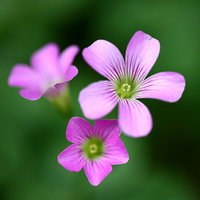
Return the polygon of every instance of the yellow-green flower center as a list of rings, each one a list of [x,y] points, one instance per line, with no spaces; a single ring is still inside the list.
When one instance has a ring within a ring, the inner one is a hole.
[[[92,137],[85,141],[85,142],[82,147],[83,152],[87,159],[92,160],[94,160],[100,157],[104,154],[104,143],[100,138],[94,137]]]
[[[115,86],[116,92],[119,98],[122,99],[129,99],[133,98],[137,91],[137,86],[138,84],[134,81],[133,81],[130,79],[122,79],[121,81],[117,81],[115,82]]]

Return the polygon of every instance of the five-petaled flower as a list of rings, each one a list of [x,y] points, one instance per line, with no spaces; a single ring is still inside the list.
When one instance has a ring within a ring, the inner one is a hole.
[[[59,55],[59,47],[54,43],[49,43],[34,53],[31,58],[31,62],[32,68],[24,64],[16,64],[13,68],[11,72],[8,81],[9,86],[22,87],[23,89],[19,91],[20,95],[25,98],[31,100],[37,100],[43,95],[48,98],[53,98],[53,97],[61,95],[67,86],[67,82],[71,80],[75,76],[77,75],[78,71],[76,67],[72,65],[72,62],[79,50],[79,47],[75,45],[70,46],[67,48]]]
[[[95,121],[94,127],[85,120],[78,117],[73,117],[69,122],[66,132],[66,136],[69,141],[74,143],[58,155],[58,162],[69,171],[79,172],[83,167],[90,183],[95,186],[99,184],[112,170],[112,165],[122,164],[128,161],[129,157],[124,145],[121,140],[119,136],[121,132],[117,120],[111,120],[99,119]]]
[[[152,118],[150,113],[146,106],[136,99],[143,98],[152,98],[170,102],[176,102],[181,97],[185,87],[185,79],[181,74],[174,72],[161,72],[151,76],[149,78],[145,79],[155,62],[159,54],[160,48],[159,41],[141,31],[137,31],[131,39],[127,47],[126,52],[125,62],[118,48],[109,42],[104,40],[98,40],[88,47],[84,49],[82,53],[85,60],[92,68],[105,77],[109,79],[109,81],[106,80],[93,83],[82,90],[79,95],[79,102],[85,116],[90,119],[96,119],[104,116],[107,114],[119,103],[119,111],[118,116],[119,120],[119,124],[123,132],[129,136],[136,137],[146,136],[152,130]]]

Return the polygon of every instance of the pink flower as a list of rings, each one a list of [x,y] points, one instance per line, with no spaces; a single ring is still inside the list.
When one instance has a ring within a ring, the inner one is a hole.
[[[78,46],[74,45],[67,47],[59,56],[59,47],[53,43],[49,43],[34,53],[31,58],[31,62],[32,68],[24,64],[16,64],[13,68],[11,72],[8,81],[8,85],[16,87],[20,87],[25,88],[19,91],[20,95],[25,98],[31,100],[37,100],[43,95],[46,97],[53,97],[59,95],[66,89],[66,85],[68,81],[70,81],[73,77],[77,75],[78,71],[76,67],[72,65],[72,62],[79,50]]]
[[[102,117],[108,114],[119,102],[119,111],[118,116],[119,120],[119,124],[123,132],[129,136],[136,137],[146,136],[152,130],[152,117],[147,107],[136,99],[143,98],[152,98],[170,102],[175,102],[179,100],[185,88],[185,79],[181,74],[174,72],[160,72],[146,79],[145,78],[151,69],[158,57],[160,49],[159,41],[141,31],[137,31],[131,39],[127,47],[126,52],[125,62],[120,52],[116,46],[105,40],[98,40],[88,47],[84,49],[82,53],[85,60],[92,68],[105,77],[109,79],[109,81],[106,80],[93,83],[82,90],[79,95],[79,102],[85,116],[90,119],[94,119]]]
[[[112,165],[116,165],[125,163],[128,161],[129,157],[125,147],[119,137],[120,133],[120,129],[117,120],[111,120],[99,119],[95,121],[94,129],[87,121],[83,119],[78,117],[73,117],[69,122],[66,133],[66,136],[69,141],[74,143],[58,155],[58,162],[65,168],[70,171],[79,172],[83,167],[90,183],[95,186],[99,184],[112,170]]]

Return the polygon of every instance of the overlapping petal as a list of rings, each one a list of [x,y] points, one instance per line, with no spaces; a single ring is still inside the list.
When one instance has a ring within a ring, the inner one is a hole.
[[[43,94],[45,97],[53,97],[62,93],[66,87],[67,83],[67,80],[66,82],[60,83],[58,83],[54,85],[47,88]]]
[[[66,132],[66,134],[67,140],[76,144],[83,144],[86,139],[93,135],[94,130],[93,129],[92,125],[82,118],[78,117],[72,117],[74,118],[70,119]]]
[[[97,160],[99,161],[88,161],[84,167],[84,170],[87,176],[90,183],[95,186],[99,184],[112,170],[112,166],[111,165],[108,161],[101,159]]]
[[[86,163],[86,159],[83,157],[82,152],[80,146],[73,144],[66,149],[58,155],[58,162],[65,168],[70,171],[74,171],[76,172],[80,171],[85,164]]]
[[[42,92],[38,90],[36,91],[29,88],[25,89],[23,89],[19,91],[19,94],[23,97],[29,100],[36,100],[40,98],[41,97],[43,93]]]
[[[126,54],[125,62],[126,64],[126,70],[128,75],[130,76],[130,75],[138,81],[140,82],[144,79],[151,69],[156,61],[159,54],[160,48],[160,46],[159,41],[153,38],[149,35],[141,31],[137,31],[133,36],[130,41],[127,47]]]
[[[151,76],[145,80],[144,81],[139,91],[138,92],[138,98],[152,98],[161,100],[169,102],[174,102],[178,101],[181,97],[185,87],[185,81],[184,77],[180,74],[175,72],[161,72]]]
[[[14,66],[9,76],[8,80],[8,84],[11,86],[20,87],[30,88],[35,88],[37,89],[38,82],[40,82],[40,76],[30,67],[24,64],[18,64]]]
[[[144,104],[137,100],[132,101],[130,100],[120,100],[119,103],[119,123],[122,130],[126,135],[133,137],[142,137],[148,135],[152,128],[152,118],[150,113],[148,109]]]
[[[123,164],[129,161],[129,156],[125,147],[123,143],[119,137],[120,136],[116,136],[111,138],[105,143],[106,149],[105,158],[108,159],[112,166],[113,165]]]
[[[31,64],[42,76],[44,80],[45,78],[47,82],[54,82],[55,80],[59,80],[61,76],[61,70],[59,69],[58,56],[59,52],[59,48],[56,44],[52,43],[49,43],[34,53],[31,58]]]
[[[72,45],[68,47],[67,47],[61,54],[59,58],[59,63],[60,69],[63,74],[67,74],[65,73],[70,69],[68,69],[71,65],[73,61],[79,50],[79,47],[76,45]]]
[[[72,80],[78,73],[78,70],[75,66],[71,65],[70,65],[67,70],[65,74],[65,80],[68,81]]]
[[[116,136],[120,137],[119,136],[121,133],[121,131],[119,127],[118,120],[109,120],[101,119],[97,119],[95,122],[94,128],[94,132],[96,136],[100,137],[103,141],[106,141],[115,136]]]
[[[93,83],[88,86],[81,91],[78,99],[82,110],[85,116],[86,117],[90,119],[96,119],[104,116],[110,112],[116,105],[118,101],[118,98],[113,85],[111,82],[107,81],[98,81],[100,82]]]
[[[95,70],[99,73],[104,76],[110,80],[114,80],[118,79],[122,76],[124,76],[124,60],[120,52],[116,46],[109,42],[104,40],[97,40],[90,46],[84,49],[82,53],[83,57],[88,64]]]

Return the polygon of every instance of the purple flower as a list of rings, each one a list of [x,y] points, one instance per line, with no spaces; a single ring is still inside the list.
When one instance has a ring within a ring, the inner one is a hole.
[[[20,87],[25,88],[19,91],[21,96],[29,100],[37,100],[43,95],[48,98],[60,95],[66,88],[67,84],[73,77],[77,75],[78,71],[76,67],[72,65],[72,62],[79,50],[78,46],[74,45],[67,47],[59,56],[59,47],[53,43],[49,43],[34,53],[31,58],[31,62],[32,68],[24,64],[16,64],[13,68],[11,72],[7,83],[11,86]]]
[[[116,46],[105,40],[98,40],[88,47],[84,49],[82,53],[85,60],[92,68],[105,77],[109,79],[109,81],[106,80],[93,83],[82,90],[79,95],[79,102],[85,116],[90,119],[94,119],[102,117],[108,114],[119,102],[119,111],[118,116],[119,120],[119,124],[123,132],[129,136],[136,137],[146,136],[152,130],[152,117],[147,107],[136,99],[143,98],[152,98],[170,102],[175,102],[179,100],[185,88],[185,79],[181,74],[174,72],[161,72],[151,76],[149,78],[145,79],[155,62],[159,54],[160,48],[159,41],[141,31],[137,31],[131,39],[127,47],[126,52],[125,62],[120,52]]]
[[[121,140],[119,136],[121,132],[117,120],[111,120],[99,119],[95,121],[94,129],[87,121],[83,119],[78,117],[73,117],[69,122],[66,133],[66,136],[69,141],[74,143],[58,155],[58,162],[69,171],[79,172],[83,167],[90,183],[95,186],[99,184],[112,170],[112,165],[116,165],[125,163],[128,161],[129,157],[124,145]]]

